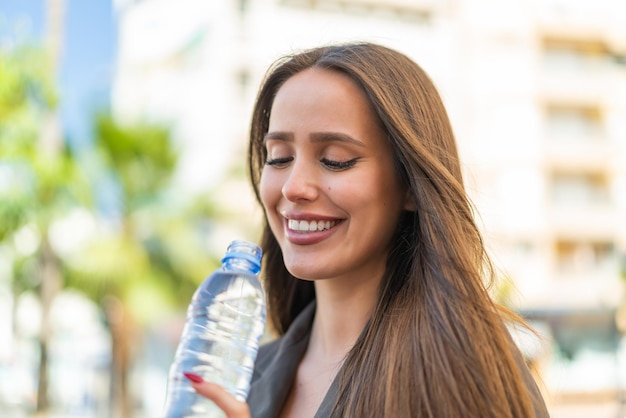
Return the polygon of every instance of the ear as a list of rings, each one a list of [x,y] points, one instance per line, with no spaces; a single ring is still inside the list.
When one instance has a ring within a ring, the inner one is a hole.
[[[417,210],[417,206],[415,202],[415,200],[412,194],[410,189],[407,189],[405,193],[404,204],[403,208],[404,210],[413,212]]]

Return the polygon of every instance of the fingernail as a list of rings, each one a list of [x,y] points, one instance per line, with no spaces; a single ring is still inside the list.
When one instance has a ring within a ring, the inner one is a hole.
[[[188,372],[183,372],[184,376],[194,383],[201,383],[203,382],[203,378],[200,376],[196,374]]]

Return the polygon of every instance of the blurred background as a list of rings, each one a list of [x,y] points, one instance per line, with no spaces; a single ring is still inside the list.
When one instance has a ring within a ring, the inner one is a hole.
[[[258,240],[261,216],[248,185],[245,168],[246,134],[254,95],[268,65],[279,56],[301,48],[339,41],[370,40],[398,49],[415,59],[434,79],[449,110],[464,163],[467,185],[489,248],[500,273],[493,296],[528,319],[542,335],[540,340],[520,331],[514,333],[540,383],[554,418],[623,417],[626,379],[626,317],[624,293],[626,269],[626,2],[613,0],[0,0],[0,413],[1,417],[157,417],[163,404],[167,373],[184,321],[184,311],[196,286],[214,269],[231,239]]]

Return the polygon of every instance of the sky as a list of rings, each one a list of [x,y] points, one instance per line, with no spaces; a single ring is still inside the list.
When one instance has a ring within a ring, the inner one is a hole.
[[[108,106],[110,99],[110,89],[114,74],[117,39],[117,31],[115,17],[111,0],[65,0],[66,6],[64,41],[58,79],[60,91],[60,111],[65,133],[73,144],[79,145],[90,139],[90,116],[93,111]],[[42,39],[45,26],[45,0],[0,0],[0,36],[5,37],[9,33],[14,32],[16,27],[24,28],[28,36],[36,41]]]

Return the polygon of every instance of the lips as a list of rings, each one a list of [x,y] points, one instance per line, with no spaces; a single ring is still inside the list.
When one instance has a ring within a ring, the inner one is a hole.
[[[289,230],[302,233],[305,232],[312,232],[323,231],[328,230],[334,226],[339,222],[335,220],[306,220],[288,219],[288,226]]]

